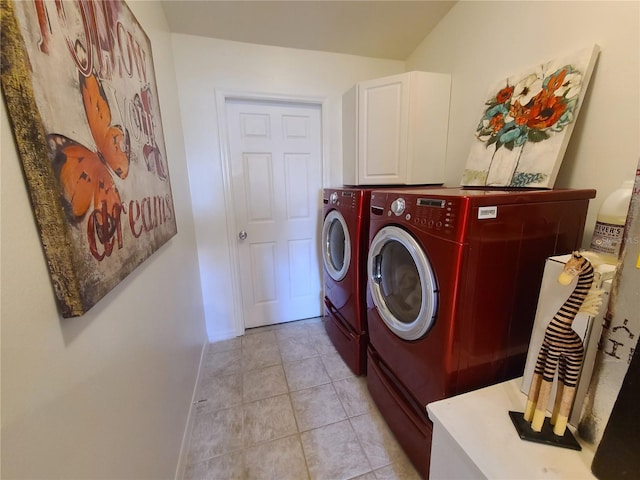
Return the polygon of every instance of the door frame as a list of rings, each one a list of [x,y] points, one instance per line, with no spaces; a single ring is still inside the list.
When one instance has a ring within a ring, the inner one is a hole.
[[[321,185],[326,187],[329,170],[329,163],[327,159],[327,153],[329,149],[329,142],[327,125],[329,125],[328,112],[328,97],[290,95],[286,94],[243,91],[215,88],[217,120],[225,204],[225,214],[229,252],[232,292],[232,298],[235,332],[236,336],[242,336],[245,331],[245,325],[241,294],[242,290],[239,266],[239,251],[236,240],[236,226],[235,221],[236,215],[232,193],[231,172],[231,161],[228,131],[228,120],[226,112],[226,101],[231,100],[261,101],[300,104],[318,105],[321,110],[321,145],[322,149],[321,162],[322,176]]]

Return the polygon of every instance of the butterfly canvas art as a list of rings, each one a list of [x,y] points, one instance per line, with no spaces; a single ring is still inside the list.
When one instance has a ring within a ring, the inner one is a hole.
[[[0,0],[2,45],[0,54],[2,90],[5,98],[59,308],[63,317],[81,316],[172,237],[177,231],[150,41],[126,4],[120,0],[58,2],[39,0],[12,1]]]

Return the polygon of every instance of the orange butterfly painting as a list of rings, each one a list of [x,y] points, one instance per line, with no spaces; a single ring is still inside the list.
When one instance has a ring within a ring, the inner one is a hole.
[[[43,1],[37,0],[22,1],[0,0],[2,40],[0,51],[0,84],[15,139],[58,306],[64,318],[83,315],[178,232],[150,39],[124,0]]]
[[[87,77],[80,75],[80,88],[87,120],[95,145],[95,151],[65,136],[57,134],[51,134],[47,136],[50,148],[54,153],[54,168],[58,177],[67,209],[67,215],[74,220],[80,220],[89,211],[94,212],[102,210],[107,215],[96,215],[97,232],[100,237],[111,237],[116,227],[116,220],[122,208],[122,202],[113,175],[125,180],[129,172],[130,154],[130,143],[128,131],[120,125],[112,125],[111,110],[103,88],[94,74]]]

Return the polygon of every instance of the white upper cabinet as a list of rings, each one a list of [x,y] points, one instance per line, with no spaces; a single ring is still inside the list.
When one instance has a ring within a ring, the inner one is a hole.
[[[401,185],[440,184],[444,182],[444,170],[449,114],[450,86],[450,75],[445,74],[414,71],[402,74],[360,82],[343,95],[343,184],[348,185]]]

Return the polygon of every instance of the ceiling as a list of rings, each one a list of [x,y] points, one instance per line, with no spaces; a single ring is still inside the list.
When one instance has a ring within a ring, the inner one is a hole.
[[[162,2],[171,32],[244,42],[398,60],[405,60],[453,6],[456,2],[452,0],[438,1],[365,1],[308,0],[270,1],[167,0]]]

